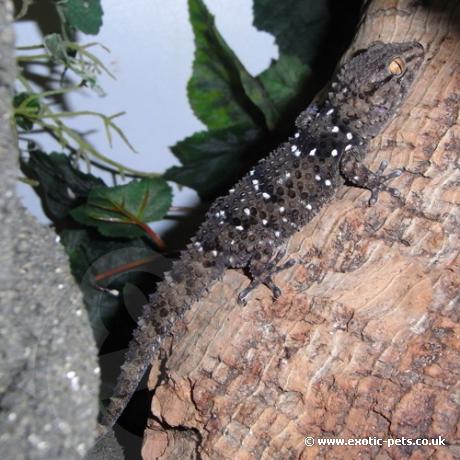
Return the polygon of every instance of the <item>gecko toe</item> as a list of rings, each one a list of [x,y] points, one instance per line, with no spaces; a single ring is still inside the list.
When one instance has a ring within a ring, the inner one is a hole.
[[[398,188],[397,190],[396,188],[389,187],[385,190],[390,194],[395,197],[400,197],[401,195],[401,193]]]
[[[282,295],[282,291],[273,281],[271,276],[269,276],[264,279],[263,284],[267,286],[272,292],[272,297],[273,295],[274,300],[276,300]]]
[[[248,287],[241,291],[238,296],[237,300],[240,305],[245,306],[247,302],[247,298],[252,290],[253,290],[258,286],[262,283],[261,282],[260,279],[256,278],[251,281],[251,282]]]
[[[247,296],[248,296],[251,289],[247,288],[246,288],[238,294],[237,300],[239,305],[244,306],[246,305],[247,301]]]
[[[375,174],[378,175],[382,175],[382,174],[385,170],[387,167],[389,163],[387,160],[382,160],[380,164],[378,169]]]

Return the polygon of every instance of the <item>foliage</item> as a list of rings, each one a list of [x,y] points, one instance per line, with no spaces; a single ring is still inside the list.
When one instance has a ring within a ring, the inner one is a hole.
[[[102,24],[102,20],[103,12],[100,0],[56,0],[56,7],[62,18],[65,25],[71,28],[74,28],[86,34],[92,34],[94,35],[98,33]]]
[[[164,180],[160,178],[132,180],[129,184],[111,187],[102,186],[92,188],[88,196],[87,202],[71,211],[71,215],[74,219],[83,224],[96,227],[102,235],[110,237],[125,237],[130,239],[141,236],[146,232],[144,222],[149,222],[161,219],[171,207],[172,193],[170,188]]]
[[[45,212],[50,220],[60,227],[64,225],[69,217],[69,214],[72,209],[84,203],[93,188],[98,187],[105,186],[104,182],[100,179],[90,174],[85,174],[73,166],[69,157],[62,153],[54,152],[47,154],[35,148],[31,145],[29,151],[29,156],[28,160],[22,159],[21,166],[23,171],[27,177],[34,180],[37,185],[35,189],[41,199]]]
[[[282,1],[270,0],[254,0],[254,26],[273,35],[280,51],[280,55],[294,56],[307,65],[311,64],[313,58],[318,51],[319,43],[327,30],[327,26],[330,19],[330,6],[328,2],[315,0],[286,0]]]
[[[38,129],[59,140],[62,152],[45,153],[31,144],[21,160],[22,169],[28,180],[33,181],[48,216],[55,226],[68,253],[74,275],[81,285],[89,307],[98,304],[104,311],[117,311],[121,300],[100,291],[103,286],[121,290],[124,283],[141,275],[129,269],[119,277],[111,278],[114,266],[131,267],[137,250],[148,258],[157,256],[155,249],[164,249],[164,243],[147,224],[163,219],[171,208],[173,196],[167,180],[194,188],[207,203],[224,191],[255,162],[288,134],[297,113],[304,107],[316,88],[311,82],[315,76],[312,65],[317,52],[317,45],[329,20],[324,2],[309,0],[254,0],[254,23],[257,28],[273,34],[279,47],[279,58],[258,76],[251,75],[218,31],[213,17],[202,0],[188,0],[190,18],[195,40],[195,52],[192,74],[187,87],[189,102],[195,114],[207,128],[176,143],[171,149],[180,162],[162,174],[135,170],[119,164],[90,144],[83,135],[68,127],[65,122],[69,117],[90,116],[101,121],[110,145],[114,133],[122,138],[128,147],[135,150],[115,121],[123,112],[108,116],[97,112],[55,110],[55,99],[86,87],[101,93],[99,78],[101,74],[112,75],[102,62],[90,50],[99,43],[80,44],[72,39],[77,31],[87,34],[97,34],[102,24],[103,12],[100,0],[39,0],[53,3],[61,22],[61,31],[44,36],[43,43],[19,49],[18,62],[21,71],[13,104],[16,126],[20,137]],[[40,92],[27,78],[27,65],[38,62],[60,70],[61,77],[58,87]],[[109,186],[94,175],[80,171],[82,160],[88,165],[99,166],[126,180],[128,174],[132,180],[122,185]],[[18,16],[23,16],[33,1],[25,0]],[[68,84],[70,77],[78,80],[76,84]]]
[[[216,29],[214,19],[202,0],[189,0],[190,17],[195,37],[196,48],[192,76],[188,85],[188,97],[195,114],[207,126],[208,130],[194,135],[176,144],[171,149],[181,162],[182,166],[175,166],[166,171],[164,178],[195,188],[204,199],[211,199],[230,186],[250,165],[267,152],[267,138],[276,138],[281,125],[285,122],[286,112],[301,94],[306,80],[311,73],[310,64],[316,51],[311,48],[309,56],[304,52],[300,58],[296,51],[299,43],[312,43],[317,32],[307,27],[295,29],[296,40],[286,40],[286,28],[291,29],[290,23],[298,21],[299,10],[304,13],[304,0],[290,0],[292,10],[282,7],[283,15],[277,21],[273,11],[280,10],[280,2],[273,0],[254,0],[255,25],[270,26],[277,40],[285,45],[280,51],[280,57],[258,76],[252,77]],[[310,16],[310,23],[325,22],[317,8],[312,10],[318,17]]]

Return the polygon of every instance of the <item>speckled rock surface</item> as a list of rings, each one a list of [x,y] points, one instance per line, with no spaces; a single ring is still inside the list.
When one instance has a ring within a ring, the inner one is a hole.
[[[20,175],[16,164],[17,153],[8,117],[14,77],[13,34],[10,24],[12,15],[11,2],[0,2],[0,155],[2,167],[0,173],[0,302],[0,455],[2,459],[82,459],[94,441],[98,406],[99,372],[96,356],[96,349],[86,312],[82,306],[81,295],[70,274],[67,258],[53,231],[37,223],[22,207],[15,194],[16,177]]]

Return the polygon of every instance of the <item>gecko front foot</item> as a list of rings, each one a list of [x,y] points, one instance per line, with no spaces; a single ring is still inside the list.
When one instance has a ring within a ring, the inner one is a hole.
[[[392,171],[388,174],[384,175],[383,173],[388,165],[388,161],[384,160],[380,164],[379,168],[375,173],[371,173],[371,177],[369,181],[369,189],[371,192],[371,196],[369,200],[369,205],[374,205],[378,200],[378,196],[381,191],[385,191],[395,197],[399,197],[401,192],[397,189],[392,187],[388,187],[386,183],[397,177],[401,176],[403,170],[397,169]]]
[[[394,170],[385,175],[383,173],[388,165],[388,161],[384,160],[381,162],[377,171],[373,172],[356,159],[354,156],[350,155],[349,157],[343,159],[341,165],[341,171],[345,178],[358,187],[365,188],[371,191],[371,196],[369,200],[369,205],[374,205],[378,200],[379,193],[383,191],[386,192],[395,197],[400,197],[400,193],[398,189],[388,186],[387,183],[397,177],[401,176],[403,171],[399,169]]]

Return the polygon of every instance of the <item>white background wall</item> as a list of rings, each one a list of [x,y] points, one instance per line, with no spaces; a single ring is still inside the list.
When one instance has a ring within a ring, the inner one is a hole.
[[[88,91],[73,95],[68,99],[72,109],[100,111],[108,115],[121,111],[128,111],[118,122],[138,152],[134,154],[115,136],[112,150],[109,148],[100,122],[93,118],[82,118],[72,121],[71,125],[81,130],[99,129],[88,138],[98,149],[117,161],[140,170],[161,172],[173,164],[179,164],[167,147],[204,127],[193,114],[186,98],[186,83],[191,74],[194,46],[186,0],[102,0],[104,15],[102,29],[96,37],[81,35],[80,42],[98,41],[111,48],[111,54],[97,52],[118,79],[114,80],[102,75],[100,82],[107,95],[102,98]],[[215,16],[218,29],[251,73],[257,74],[268,66],[271,59],[277,57],[277,48],[271,35],[256,30],[252,25],[252,0],[204,0],[208,7]],[[15,27],[19,46],[40,43],[39,31],[33,22],[22,21]],[[46,221],[38,200],[29,186],[21,184],[17,187],[25,203],[40,220]],[[199,201],[195,192],[187,188],[179,192],[175,187],[174,205],[193,205]],[[41,137],[42,145],[50,150],[57,146],[50,142],[46,146]],[[168,223],[156,223],[153,227],[160,230]],[[110,176],[100,174],[109,183]]]

